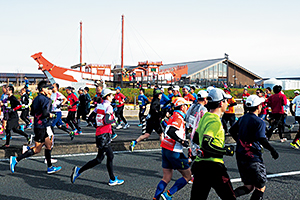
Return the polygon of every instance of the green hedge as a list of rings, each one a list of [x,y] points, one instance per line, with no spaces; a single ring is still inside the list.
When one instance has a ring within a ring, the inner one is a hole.
[[[134,103],[134,96],[136,96],[136,102],[139,94],[139,89],[128,88],[124,88],[120,91],[127,97],[126,103]],[[231,88],[231,94],[234,98],[238,98],[238,99],[242,98],[243,90],[243,88]],[[284,93],[290,101],[291,100],[294,98],[294,91],[296,90],[285,90]],[[145,95],[149,98],[147,99],[152,100],[153,96],[153,89],[145,89]],[[95,88],[91,88],[89,91],[89,93],[92,98],[94,97],[96,92]],[[253,88],[249,88],[248,91],[251,94],[255,94],[255,93],[257,89]],[[15,93],[14,93],[18,100],[20,97],[19,91],[15,91]],[[65,90],[64,89],[60,89],[60,91],[63,95],[67,96],[67,94]],[[35,98],[37,95],[37,93],[33,93],[32,96]],[[164,92],[167,96],[168,95],[167,90],[166,88]],[[198,89],[194,92],[199,93],[197,92],[203,89]],[[2,95],[2,89],[0,92],[0,95]],[[182,90],[180,89],[181,94],[182,94]],[[265,89],[262,90],[265,91]]]

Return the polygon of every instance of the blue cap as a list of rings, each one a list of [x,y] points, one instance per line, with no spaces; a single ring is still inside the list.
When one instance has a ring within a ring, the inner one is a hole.
[[[189,91],[190,91],[190,87],[186,86],[182,87],[186,89]]]
[[[121,92],[121,87],[119,86],[115,88],[115,90],[119,89]]]

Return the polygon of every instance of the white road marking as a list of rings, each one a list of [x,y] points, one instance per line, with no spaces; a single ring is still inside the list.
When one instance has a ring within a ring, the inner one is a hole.
[[[289,176],[296,175],[300,174],[300,171],[294,171],[290,172],[286,172],[275,174],[271,174],[267,175],[267,178],[272,178],[285,176]],[[234,178],[236,179],[231,179],[232,184],[233,183],[236,182],[241,182],[241,178]]]

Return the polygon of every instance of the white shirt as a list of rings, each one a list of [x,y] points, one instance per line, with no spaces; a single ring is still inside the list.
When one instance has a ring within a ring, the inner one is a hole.
[[[292,104],[295,104],[295,116],[300,116],[300,95],[296,96],[292,101]]]
[[[59,92],[55,92],[57,93],[53,93],[51,94],[52,106],[52,112],[60,112],[61,110],[61,108],[57,106],[61,105],[61,104],[66,97],[62,94]]]

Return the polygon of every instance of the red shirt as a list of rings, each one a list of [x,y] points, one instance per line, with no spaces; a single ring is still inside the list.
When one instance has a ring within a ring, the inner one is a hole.
[[[192,94],[188,93],[189,94],[184,95],[184,99],[187,101],[189,101],[193,102],[195,99],[195,98]]]
[[[115,99],[116,107],[120,107],[124,105],[124,102],[126,97],[121,93],[116,93],[114,99]]]
[[[248,97],[251,95],[248,93],[244,94],[243,92],[242,97],[242,99],[244,106],[247,98]]]
[[[70,93],[67,98],[68,102],[68,106],[73,106],[70,108],[68,107],[68,111],[77,111],[77,104],[73,104],[77,101],[79,101],[75,94],[74,93]]]
[[[272,109],[272,113],[274,114],[278,113],[279,114],[284,114],[284,110],[283,105],[286,105],[287,103],[287,99],[285,95],[280,92],[279,93],[271,95],[267,100],[268,101],[266,101],[271,108]]]

